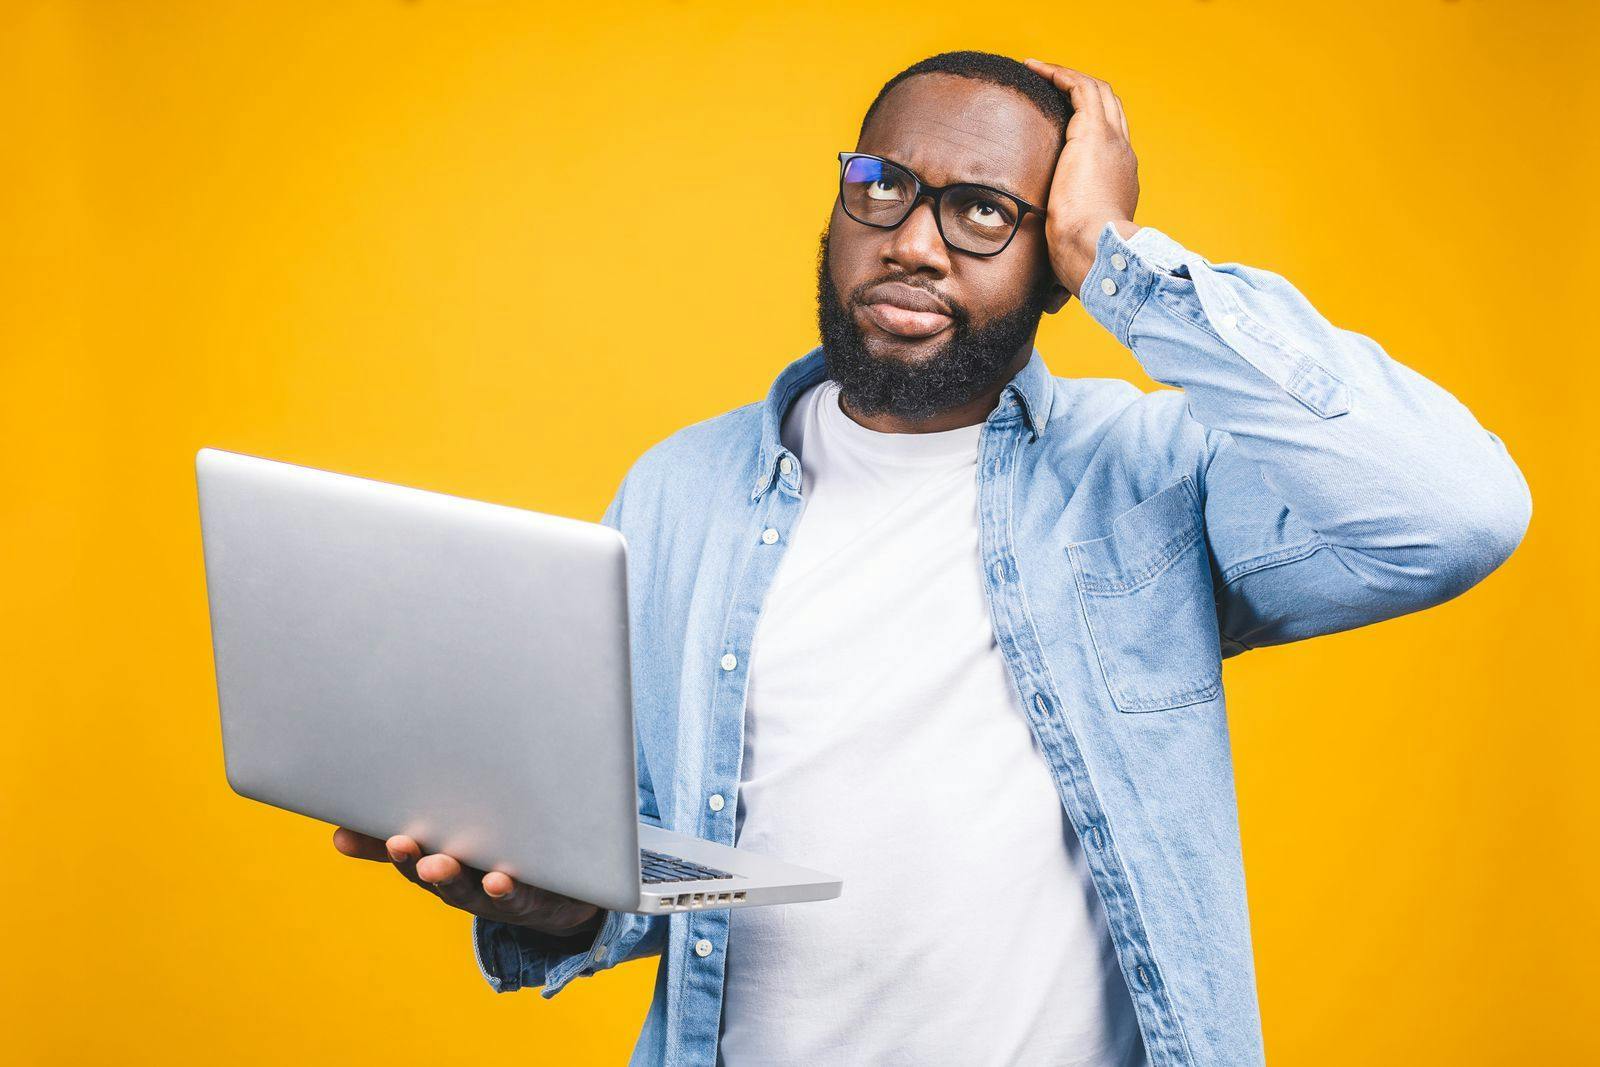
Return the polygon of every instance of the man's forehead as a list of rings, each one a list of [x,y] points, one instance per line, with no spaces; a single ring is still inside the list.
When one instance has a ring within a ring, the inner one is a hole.
[[[1042,205],[1047,195],[1060,137],[1051,121],[1027,97],[1006,87],[970,79],[941,75],[913,77],[897,86],[884,98],[863,136],[857,150],[887,157],[910,168],[924,181],[938,186],[961,181],[987,184]]]

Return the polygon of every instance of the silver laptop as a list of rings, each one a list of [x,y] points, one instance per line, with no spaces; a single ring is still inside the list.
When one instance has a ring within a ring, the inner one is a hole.
[[[245,797],[383,838],[399,832],[467,864],[614,910],[653,913],[785,903],[837,897],[841,879],[765,855],[662,829],[639,820],[631,696],[625,541],[609,527],[206,448],[195,458],[227,780]]]

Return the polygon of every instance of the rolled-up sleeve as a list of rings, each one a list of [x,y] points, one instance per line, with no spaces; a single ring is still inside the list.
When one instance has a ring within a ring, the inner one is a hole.
[[[544,998],[554,997],[571,979],[592,974],[628,960],[659,954],[665,933],[667,918],[609,911],[597,931],[563,939],[524,928],[475,916],[472,931],[476,958],[481,974],[495,992],[513,992],[523,988],[539,987]]]
[[[1532,508],[1528,484],[1502,442],[1444,389],[1391,357],[1372,338],[1332,325],[1281,275],[1234,263],[1213,263],[1148,225],[1124,240],[1109,223],[1098,238],[1096,259],[1079,292],[1086,311],[1131,350],[1152,379],[1184,390],[1186,415],[1204,427],[1203,500],[1209,547],[1216,566],[1219,621],[1226,653],[1341,630],[1429,607],[1463,592],[1504,562],[1523,538]]]

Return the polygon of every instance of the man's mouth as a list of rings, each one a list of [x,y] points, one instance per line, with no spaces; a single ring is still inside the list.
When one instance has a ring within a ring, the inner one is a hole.
[[[953,319],[943,302],[924,291],[902,283],[895,282],[877,285],[867,290],[860,303],[869,320],[884,332],[901,338],[924,339],[934,336],[952,325]]]
[[[943,331],[952,321],[949,316],[939,313],[919,312],[887,303],[876,303],[863,306],[868,316],[883,331],[900,337],[916,339],[928,338]]]

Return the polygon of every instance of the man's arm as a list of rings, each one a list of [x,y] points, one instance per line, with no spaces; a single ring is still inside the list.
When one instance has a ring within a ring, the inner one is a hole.
[[[1372,339],[1331,325],[1285,278],[1234,263],[1213,264],[1160,232],[1131,222],[1138,199],[1137,165],[1120,99],[1105,82],[1069,68],[1029,59],[1028,65],[1069,95],[1073,110],[1052,182],[1045,224],[1050,263],[1062,285],[1137,358],[1152,379],[1183,389],[1189,414],[1206,429],[1202,476],[1207,537],[1217,569],[1217,603],[1225,654],[1353,627],[1428,607],[1463,592],[1503,562],[1520,542],[1532,513],[1528,485],[1501,442],[1449,393],[1391,358]]]
[[[562,938],[474,915],[472,927],[475,957],[484,978],[496,992],[513,992],[525,987],[541,987],[541,996],[547,999],[556,995],[573,978],[585,976],[626,961],[660,954],[665,944],[667,917],[609,911],[601,912],[596,930]]]
[[[1189,413],[1208,431],[1202,490],[1208,539],[1218,570],[1218,608],[1226,653],[1342,630],[1432,606],[1466,590],[1503,562],[1520,542],[1532,511],[1527,484],[1502,443],[1447,391],[1391,358],[1371,338],[1332,326],[1282,276],[1234,263],[1213,264],[1148,225],[1124,241],[1129,226],[1106,223],[1079,295],[1087,311],[1132,350],[1151,378],[1184,389]]]

